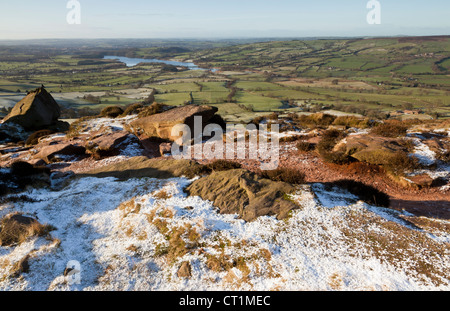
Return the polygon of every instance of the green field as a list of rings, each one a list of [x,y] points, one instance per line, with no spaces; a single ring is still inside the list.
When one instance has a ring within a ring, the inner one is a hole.
[[[190,101],[191,92],[196,104],[209,104],[219,108],[219,113],[231,120],[245,120],[259,113],[296,110],[308,112],[337,107],[347,112],[367,114],[386,113],[406,108],[420,109],[425,113],[443,118],[450,117],[450,37],[410,38],[345,39],[337,40],[291,40],[258,42],[254,40],[216,41],[154,42],[150,48],[137,46],[122,48],[103,42],[101,46],[77,46],[69,48],[56,47],[0,46],[0,92],[13,97],[43,85],[57,97],[64,108],[90,107],[99,109],[108,105],[126,105],[143,100],[152,90],[156,90],[155,101],[178,106]],[[198,70],[169,70],[160,64],[146,63],[130,68],[115,60],[104,60],[102,55],[118,55],[130,57],[188,60],[192,60],[201,67],[218,68],[217,72]],[[88,94],[99,94],[99,102],[94,103],[82,99]],[[233,87],[235,92],[231,102],[229,97]]]

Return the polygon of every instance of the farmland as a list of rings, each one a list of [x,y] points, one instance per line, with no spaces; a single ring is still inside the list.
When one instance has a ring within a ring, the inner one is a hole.
[[[79,110],[84,107],[96,111],[110,105],[125,106],[145,100],[154,89],[155,101],[165,104],[179,106],[191,101],[191,94],[196,104],[208,104],[217,107],[226,120],[247,122],[260,113],[283,112],[307,112],[331,109],[383,118],[399,110],[416,110],[428,118],[450,118],[450,37],[404,38],[344,39],[336,40],[232,41],[205,42],[199,41],[157,41],[103,42],[53,42],[30,46],[0,44],[0,106],[9,107],[27,92],[43,84],[65,109]],[[136,58],[188,61],[193,62],[202,68],[213,68],[217,70],[188,70],[184,68],[172,68],[159,63],[143,63],[130,67],[116,60],[102,59],[106,55],[117,55]],[[95,101],[85,99],[94,97]]]

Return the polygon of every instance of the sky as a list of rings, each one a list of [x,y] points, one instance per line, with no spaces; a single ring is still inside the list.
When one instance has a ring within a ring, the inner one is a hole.
[[[381,5],[381,24],[370,25],[367,21],[367,16],[370,11],[367,7],[368,0],[186,0],[76,0],[81,4],[80,24],[68,24],[67,17],[71,10],[66,7],[69,0],[0,0],[0,40],[58,38],[64,39],[83,38],[256,38],[283,37],[389,36],[406,35],[450,35],[450,0],[377,0]]]

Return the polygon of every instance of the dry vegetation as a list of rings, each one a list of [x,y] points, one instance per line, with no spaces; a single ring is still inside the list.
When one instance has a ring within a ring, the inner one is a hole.
[[[278,182],[284,182],[292,184],[304,184],[305,182],[305,176],[301,171],[293,169],[281,168],[279,168],[275,170],[263,171],[261,174],[262,177],[265,178]]]
[[[356,254],[358,252],[358,248],[363,247],[367,250],[368,254],[375,257],[383,262],[388,262],[401,269],[402,268],[410,275],[424,280],[429,279],[437,286],[444,284],[449,272],[442,269],[432,264],[435,260],[438,261],[448,255],[448,245],[444,246],[427,236],[427,233],[408,228],[395,222],[385,220],[369,213],[360,214],[351,212],[347,212],[345,226],[341,227],[342,232],[348,240],[348,244]],[[375,226],[382,228],[382,230],[369,230]],[[418,249],[424,250],[418,253]],[[363,228],[369,228],[365,231]]]
[[[50,232],[56,229],[50,225],[42,225],[36,220],[32,218],[26,217],[20,214],[12,214],[3,218],[0,222],[0,246],[12,246],[19,245],[25,242],[28,238],[36,236],[39,237],[48,237]]]

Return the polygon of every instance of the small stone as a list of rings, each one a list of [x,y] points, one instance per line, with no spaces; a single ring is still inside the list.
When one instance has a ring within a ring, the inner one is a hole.
[[[189,278],[192,276],[191,271],[191,267],[190,262],[187,261],[182,263],[177,273],[177,276],[180,278]]]

